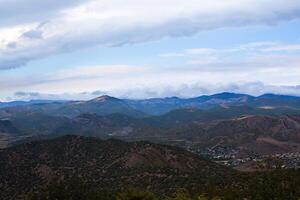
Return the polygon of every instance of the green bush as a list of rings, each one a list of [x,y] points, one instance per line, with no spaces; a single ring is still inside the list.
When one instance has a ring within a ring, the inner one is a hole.
[[[130,188],[124,192],[118,193],[116,196],[116,200],[156,200],[156,198],[153,193],[141,191],[136,189]]]

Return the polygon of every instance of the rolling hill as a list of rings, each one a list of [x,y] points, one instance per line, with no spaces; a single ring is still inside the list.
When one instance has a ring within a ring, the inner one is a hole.
[[[216,106],[210,109],[183,108],[181,109],[173,110],[165,114],[159,116],[155,116],[144,118],[144,121],[150,125],[166,129],[167,128],[171,128],[175,126],[187,123],[196,122],[204,122],[206,123],[214,121],[219,120],[231,119],[246,115],[268,115],[272,116],[289,115],[295,115],[300,114],[300,110],[288,108],[278,108],[270,109],[255,107],[246,106],[242,105],[238,106],[234,105],[235,106]]]
[[[91,113],[89,112],[95,113],[99,115],[107,115],[117,113],[129,115],[129,116],[142,117],[146,116],[145,114],[139,111],[135,110],[126,104],[123,100],[107,96],[103,96],[87,101],[75,101],[61,102],[57,102],[42,104],[34,104],[18,106],[8,107],[0,109],[0,118],[16,117],[18,115],[22,114],[35,113],[53,116],[67,117],[72,118],[84,113]]]
[[[231,169],[214,163],[179,148],[153,144],[146,142],[140,142],[128,143],[117,140],[109,140],[105,141],[93,138],[88,138],[77,136],[65,136],[52,140],[38,141],[9,148],[0,151],[0,199],[22,199],[24,194],[31,192],[37,192],[43,190],[49,183],[56,182],[62,182],[70,180],[75,177],[88,182],[91,187],[116,191],[131,185],[136,187],[145,188],[154,192],[165,192],[166,194],[174,191],[178,187],[197,188],[204,186],[212,181],[217,185],[231,179],[237,172]]]
[[[21,137],[19,137],[19,133],[20,133],[18,129],[10,122],[12,121],[6,120],[0,120],[0,149],[3,148],[7,147],[10,143],[18,139],[21,139]]]
[[[296,152],[300,151],[300,116],[252,116],[250,115],[228,120],[223,120],[207,123],[193,123],[187,124],[168,130],[166,134],[171,138],[182,139],[203,145],[208,147],[223,146],[229,146],[242,149],[249,152],[254,152],[263,155],[279,153]]]
[[[122,114],[114,114],[103,116],[91,113],[85,113],[87,114],[82,114],[74,118],[67,121],[60,126],[52,130],[52,135],[59,136],[57,135],[76,134],[86,136],[92,136],[101,138],[105,138],[123,136],[140,136],[159,135],[160,131],[159,129],[153,126],[148,125],[141,119],[135,118]]]
[[[206,95],[192,98],[188,98],[184,99],[176,97],[166,98],[161,98],[141,100],[126,100],[127,104],[136,109],[149,114],[156,115],[162,115],[167,113],[173,110],[185,108],[190,108],[206,110],[207,109],[211,109],[217,107],[239,106],[243,106],[257,108],[282,109],[286,108],[295,109],[299,111],[300,107],[300,97],[290,96],[284,95],[266,94],[256,97],[250,95],[244,94],[238,94],[225,92],[225,93],[216,94],[208,96]]]
[[[8,133],[17,134],[18,132],[17,128],[13,126],[14,125],[10,122],[12,121],[6,120],[0,120],[0,133]]]

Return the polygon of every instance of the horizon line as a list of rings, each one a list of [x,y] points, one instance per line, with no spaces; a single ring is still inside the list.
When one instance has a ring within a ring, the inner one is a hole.
[[[246,93],[226,92],[220,92],[218,93],[209,94],[205,94],[194,96],[189,97],[169,96],[159,97],[139,98],[138,98],[118,97],[110,95],[105,94],[97,96],[98,95],[94,95],[95,97],[87,99],[77,99],[79,100],[73,99],[54,99],[48,98],[50,99],[44,98],[38,98],[26,99],[22,100],[22,99],[17,100],[5,101],[0,101],[0,103],[4,103],[23,102],[42,101],[62,102],[66,102],[68,101],[70,102],[75,101],[73,102],[80,101],[91,101],[98,98],[104,97],[108,97],[123,100],[133,100],[140,101],[144,100],[163,99],[169,99],[173,98],[182,99],[191,99],[203,97],[209,97],[219,95],[229,94],[234,95],[241,95],[248,96],[256,98],[267,95],[281,96],[294,97],[299,97],[300,99],[300,96],[288,94],[274,93],[262,93],[259,95],[253,95]]]

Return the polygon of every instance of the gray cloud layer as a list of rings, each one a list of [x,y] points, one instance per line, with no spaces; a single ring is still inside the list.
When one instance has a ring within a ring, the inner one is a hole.
[[[200,31],[228,27],[237,27],[255,25],[273,25],[280,22],[300,18],[300,0],[240,0],[224,1],[212,0],[208,2],[203,0],[192,0],[188,1],[176,0],[167,0],[163,1],[153,0],[127,0],[126,5],[119,0],[113,0],[107,1],[103,0],[89,1],[72,0],[62,1],[41,1],[29,0],[17,3],[17,0],[2,0],[0,3],[0,16],[3,25],[23,25],[27,27],[16,31],[22,33],[8,39],[0,37],[0,42],[2,39],[2,48],[0,45],[0,69],[8,69],[25,65],[32,60],[46,57],[50,55],[73,51],[83,48],[98,45],[111,47],[160,39],[164,37],[180,37],[195,34]],[[24,24],[26,22],[37,23],[33,25]],[[149,15],[149,13],[155,13],[155,15]],[[39,26],[42,22],[43,26]]]
[[[0,0],[0,26],[10,26],[24,23],[40,21],[48,20],[52,18],[56,15],[62,10],[71,7],[75,6],[86,1],[87,0]]]

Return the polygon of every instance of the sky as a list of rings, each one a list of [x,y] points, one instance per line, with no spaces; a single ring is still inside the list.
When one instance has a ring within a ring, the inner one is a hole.
[[[253,95],[260,95],[264,93],[274,93],[300,96],[300,0],[209,0],[55,0],[0,0],[0,101],[39,99],[90,99],[104,94],[122,98],[132,98],[137,99],[174,96],[188,97],[225,92],[245,93]]]

